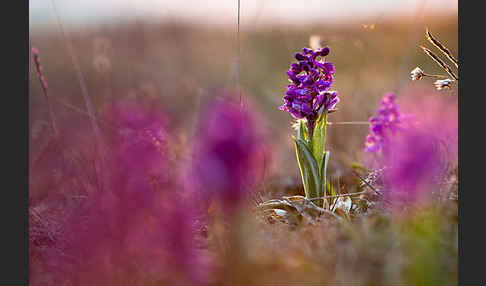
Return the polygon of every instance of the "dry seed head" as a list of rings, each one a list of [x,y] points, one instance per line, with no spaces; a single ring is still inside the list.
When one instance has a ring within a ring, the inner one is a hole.
[[[47,102],[50,116],[51,120],[51,123],[54,134],[57,136],[58,132],[57,131],[54,115],[51,105],[49,101],[48,89],[48,85],[46,80],[42,72],[43,71],[43,67],[41,65],[40,61],[39,52],[37,48],[33,47],[31,50],[34,63],[41,87]]]
[[[451,83],[454,81],[450,79],[445,79],[443,80],[438,80],[434,82],[435,87],[436,85],[437,90],[450,89],[451,87]]]
[[[38,75],[41,85],[42,89],[43,87],[44,92],[46,92],[48,87],[47,84],[47,82],[42,72],[43,70],[43,68],[40,62],[39,52],[37,48],[33,47],[31,51],[32,51],[33,60],[35,65],[36,71]]]
[[[414,80],[420,80],[424,75],[424,74],[423,70],[418,67],[417,67],[411,71],[410,76],[411,74],[411,79]]]

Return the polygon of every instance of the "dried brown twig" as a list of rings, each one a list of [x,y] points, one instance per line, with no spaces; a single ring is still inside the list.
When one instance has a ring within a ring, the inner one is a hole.
[[[425,53],[430,57],[444,69],[454,80],[458,80],[458,78],[447,64],[444,63],[440,58],[427,48],[423,46],[420,46]]]
[[[58,133],[56,125],[55,118],[51,104],[50,99],[49,101],[48,87],[47,82],[42,72],[43,68],[40,62],[40,58],[38,49],[34,47],[32,49],[32,56],[41,87],[45,97],[48,107],[49,115],[50,117],[51,127],[55,136],[57,136]]]
[[[443,69],[447,72],[446,73],[453,79],[447,78],[445,77],[447,76],[429,74],[425,73],[420,67],[417,67],[410,72],[410,76],[412,80],[419,80],[425,77],[429,77],[442,78],[435,81],[434,84],[437,90],[450,89],[454,82],[458,81],[458,77],[447,64],[443,61],[435,54],[429,49],[423,46],[418,46]],[[426,27],[426,39],[431,43],[439,50],[458,68],[458,61],[454,57],[448,48],[441,44],[438,40],[434,38]]]
[[[450,61],[454,63],[454,64],[458,69],[458,63],[457,59],[455,59],[449,49],[448,49],[432,36],[427,27],[426,30],[426,36],[428,41],[430,42],[442,52]]]

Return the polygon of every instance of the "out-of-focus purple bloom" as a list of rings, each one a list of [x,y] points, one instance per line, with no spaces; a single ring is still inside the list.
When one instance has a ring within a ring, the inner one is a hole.
[[[153,183],[163,184],[168,182],[168,162],[166,154],[167,136],[167,119],[164,114],[158,107],[149,101],[144,101],[133,99],[121,99],[113,102],[105,112],[105,118],[107,122],[113,126],[112,142],[113,162],[113,171],[126,174],[130,174],[130,176],[115,175],[117,181],[123,178],[125,186],[132,185],[138,188],[145,186],[148,188]]]
[[[168,284],[176,283],[171,279],[181,279],[172,275],[176,271],[196,283],[198,279],[199,258],[194,245],[194,214],[187,204],[176,195],[168,196],[166,192],[154,192],[150,195],[137,193],[137,196],[150,197],[153,203],[149,207],[139,204],[135,196],[124,193],[118,194],[111,192],[100,192],[91,196],[84,206],[69,218],[66,225],[66,240],[63,252],[65,256],[58,256],[54,262],[59,265],[59,283],[69,281],[81,281],[83,285],[94,285],[102,281],[108,284],[118,284],[128,279],[132,285],[140,285],[141,281],[164,281]]]
[[[333,77],[335,70],[332,62],[325,62],[325,58],[329,53],[329,48],[325,47],[314,51],[308,48],[303,48],[303,52],[295,54],[296,63],[292,63],[289,69],[286,73],[291,83],[287,87],[286,95],[283,97],[285,103],[279,108],[284,111],[289,111],[292,116],[297,119],[301,119],[305,118],[309,121],[315,121],[319,115],[319,111],[323,112],[334,109],[335,105],[339,102],[338,94],[334,91],[328,91],[334,80]]]
[[[384,163],[387,167],[385,174],[385,179],[387,190],[386,194],[393,204],[410,203],[416,203],[421,199],[425,200],[425,190],[434,191],[438,184],[441,173],[444,171],[445,165],[443,160],[440,147],[440,139],[436,137],[437,134],[415,129],[410,129],[401,134],[400,139],[394,141],[391,152],[385,156]]]
[[[193,209],[195,202],[183,199],[183,190],[179,190],[177,194],[168,194],[167,188],[179,189],[175,182],[169,182],[169,162],[167,154],[168,133],[166,132],[167,126],[167,119],[158,106],[149,101],[127,99],[120,101],[116,101],[106,112],[107,120],[117,126],[113,144],[112,173],[111,186],[115,194],[120,200],[115,213],[122,210],[129,215],[148,212],[146,213],[155,219],[151,227],[146,227],[141,220],[139,226],[132,225],[126,235],[140,236],[140,233],[145,233],[145,238],[139,237],[139,243],[132,243],[136,248],[141,246],[143,251],[148,251],[147,245],[153,248],[153,254],[162,253],[170,260],[172,265],[178,268],[187,270],[193,262],[192,237],[192,229],[195,218],[195,213]],[[159,228],[158,232],[151,230],[152,227]],[[156,248],[153,244],[159,244]]]
[[[378,143],[376,137],[371,135],[367,135],[365,143],[365,147],[367,152],[376,152],[378,151],[380,147],[379,142]]]
[[[406,204],[425,202],[433,196],[437,196],[449,168],[455,165],[457,161],[457,144],[458,140],[457,127],[457,105],[452,102],[446,102],[435,96],[429,98],[425,95],[416,96],[408,95],[408,104],[403,105],[406,109],[416,115],[413,119],[413,126],[407,125],[391,138],[387,150],[380,159],[382,165],[387,167],[384,174],[386,195],[393,207],[400,207]]]
[[[382,149],[386,149],[390,145],[390,141],[397,132],[404,129],[406,119],[410,119],[412,115],[403,115],[399,107],[395,102],[395,94],[391,93],[387,93],[382,100],[375,116],[373,116],[369,119],[370,125],[370,132],[365,141],[365,152],[376,152]]]
[[[214,196],[220,201],[224,209],[230,212],[234,211],[242,201],[250,186],[254,183],[261,161],[258,161],[261,150],[261,139],[257,121],[254,114],[238,105],[226,100],[214,100],[209,103],[207,108],[204,112],[199,126],[192,170],[192,179],[199,190],[207,198]]]
[[[182,197],[181,190],[174,186],[168,190],[167,179],[168,170],[166,148],[168,139],[166,119],[163,112],[152,102],[128,99],[113,102],[100,117],[106,127],[107,143],[106,170],[102,170],[108,184],[103,188],[90,193],[86,192],[81,204],[63,219],[63,237],[56,242],[57,252],[51,252],[41,267],[53,273],[53,283],[57,285],[77,284],[82,285],[144,285],[158,283],[173,285],[179,283],[186,285],[201,285],[197,271],[201,268],[199,257],[194,246],[194,224],[196,219],[193,207],[196,203]],[[187,277],[188,281],[180,282],[180,277]],[[33,285],[43,285],[42,281]],[[174,277],[176,270],[180,275]]]

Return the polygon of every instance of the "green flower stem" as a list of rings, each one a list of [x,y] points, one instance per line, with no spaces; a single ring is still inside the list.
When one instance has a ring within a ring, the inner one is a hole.
[[[317,120],[312,122],[307,121],[304,126],[304,121],[300,120],[297,136],[294,140],[296,145],[296,154],[303,182],[305,194],[307,199],[313,199],[326,196],[326,177],[327,165],[329,157],[329,151],[325,152],[325,140],[327,120],[327,112],[319,116]],[[316,201],[317,205],[325,208],[329,207],[326,199]]]

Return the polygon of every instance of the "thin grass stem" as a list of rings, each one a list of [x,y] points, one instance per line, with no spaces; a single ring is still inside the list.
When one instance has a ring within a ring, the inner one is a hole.
[[[429,42],[430,42],[442,52],[456,67],[457,69],[458,67],[458,63],[457,59],[455,59],[449,49],[447,48],[443,45],[437,40],[432,36],[427,27],[426,29],[426,37]]]
[[[454,80],[458,80],[458,78],[447,64],[444,63],[440,58],[427,48],[423,46],[420,46],[421,49],[447,72]]]

